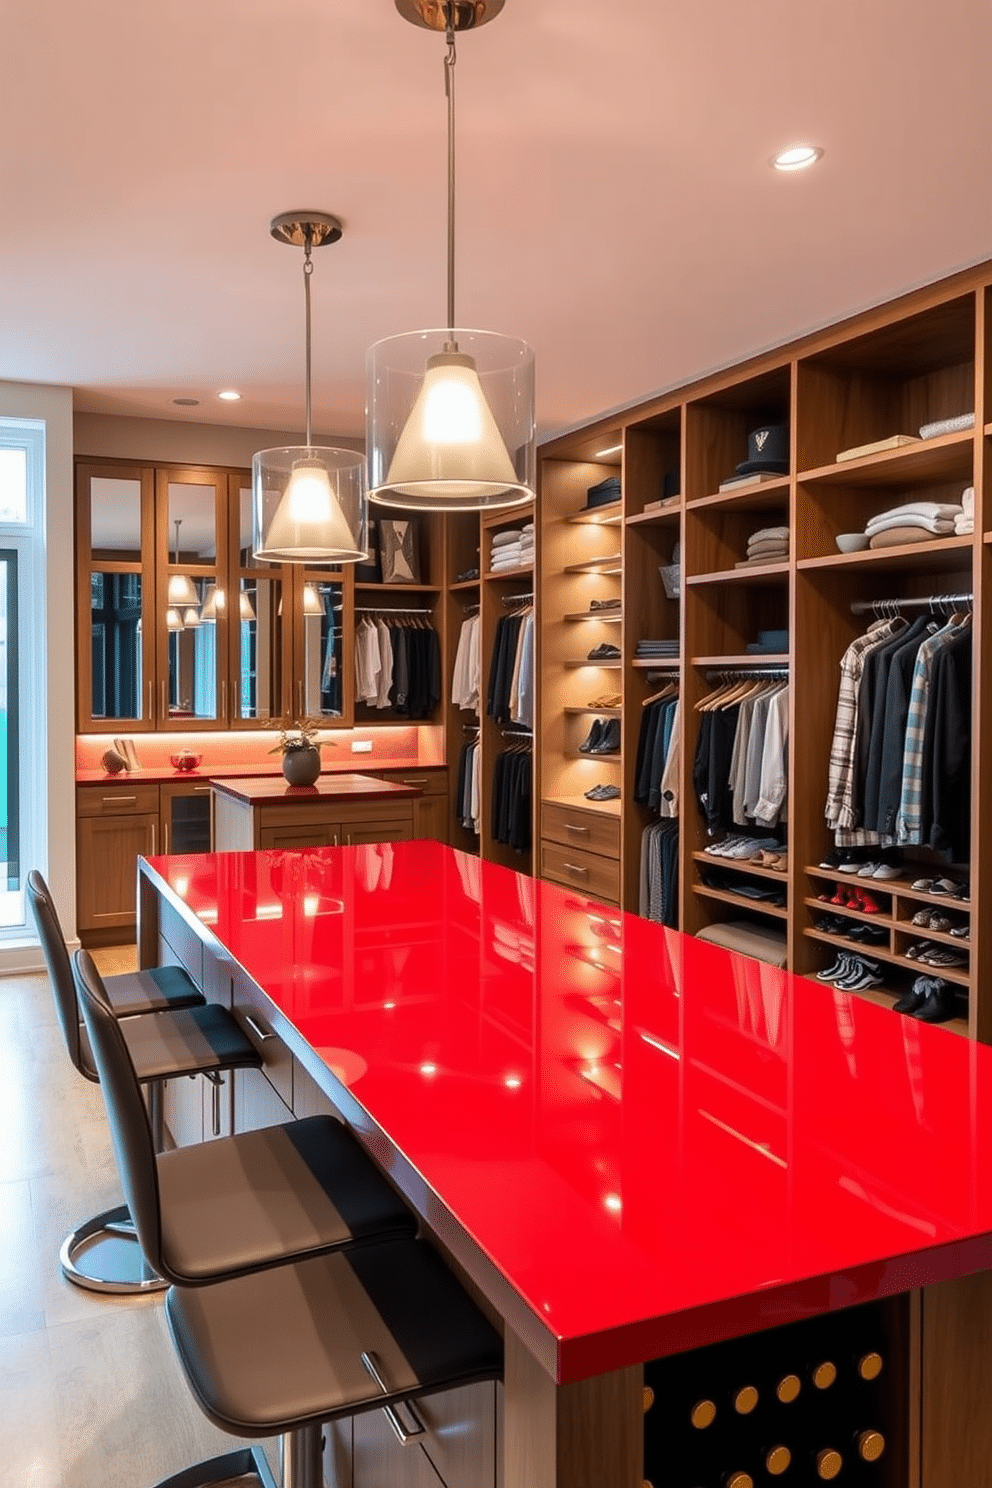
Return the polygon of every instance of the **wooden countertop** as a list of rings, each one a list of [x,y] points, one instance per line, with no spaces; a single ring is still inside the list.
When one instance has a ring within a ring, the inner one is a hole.
[[[249,806],[263,805],[281,802],[299,805],[332,801],[349,803],[375,800],[417,798],[423,793],[418,787],[359,774],[339,774],[323,775],[311,786],[289,786],[281,774],[273,777],[258,776],[232,781],[212,780],[213,789]]]

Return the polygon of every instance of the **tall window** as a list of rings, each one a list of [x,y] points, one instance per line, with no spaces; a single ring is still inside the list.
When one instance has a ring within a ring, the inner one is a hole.
[[[45,800],[44,699],[43,589],[44,425],[36,420],[0,419],[0,939],[20,934],[25,924],[23,879],[27,866],[43,861]]]

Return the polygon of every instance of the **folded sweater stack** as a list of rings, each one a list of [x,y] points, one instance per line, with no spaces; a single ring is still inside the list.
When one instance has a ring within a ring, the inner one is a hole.
[[[953,535],[955,531],[955,519],[963,513],[963,505],[922,501],[912,501],[880,513],[870,519],[865,528],[871,550],[928,541],[932,538]]]
[[[955,535],[967,535],[974,532],[974,486],[969,486],[962,492],[962,511],[954,518],[954,529]]]
[[[787,526],[761,528],[748,539],[746,559],[736,564],[737,568],[760,564],[764,564],[786,559],[789,552],[789,530]]]
[[[534,559],[534,523],[530,522],[517,529],[508,529],[497,532],[492,539],[490,558],[490,572],[499,572],[531,565]]]

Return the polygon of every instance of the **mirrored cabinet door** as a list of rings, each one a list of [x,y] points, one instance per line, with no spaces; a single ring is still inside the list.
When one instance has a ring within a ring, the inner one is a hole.
[[[344,715],[343,636],[343,587],[341,578],[317,579],[311,574],[306,577],[302,587],[302,644],[300,689],[302,700],[301,712],[307,717],[340,720]]]
[[[255,725],[266,720],[286,721],[290,711],[289,691],[291,626],[284,566],[255,562],[252,550],[251,489],[236,476],[232,481],[232,509],[236,514],[233,536],[232,570],[237,576],[230,619],[232,648],[232,698],[231,721]]]
[[[140,467],[110,467],[80,466],[77,476],[77,714],[80,730],[137,731],[153,727],[156,712],[154,589],[154,491],[152,470]]]
[[[157,472],[157,527],[160,551],[158,613],[160,651],[158,718],[159,728],[193,728],[226,722],[227,669],[224,642],[225,615],[223,601],[218,608],[217,595],[224,593],[223,575],[218,572],[218,554],[222,552],[227,520],[228,478],[218,471],[165,469]]]

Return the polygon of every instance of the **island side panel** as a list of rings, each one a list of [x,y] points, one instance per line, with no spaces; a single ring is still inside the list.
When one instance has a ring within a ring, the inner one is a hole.
[[[508,1327],[504,1332],[503,1488],[640,1488],[643,1480],[643,1371],[639,1366],[615,1371],[570,1385],[557,1385]]]
[[[250,851],[256,848],[255,836],[257,828],[255,812],[252,807],[233,798],[224,792],[216,790],[212,792],[214,807],[214,842],[216,851]]]
[[[992,1273],[985,1272],[923,1288],[922,1302],[922,1488],[992,1488],[992,1409],[990,1403],[992,1372]]]

